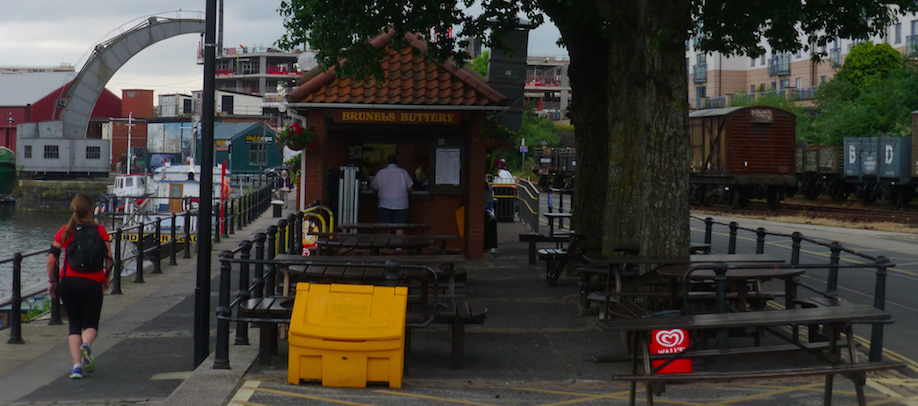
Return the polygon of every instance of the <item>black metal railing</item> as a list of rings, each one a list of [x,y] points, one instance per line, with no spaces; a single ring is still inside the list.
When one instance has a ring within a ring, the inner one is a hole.
[[[197,242],[198,233],[191,231],[192,218],[198,215],[197,210],[187,210],[180,213],[171,213],[172,226],[167,238],[162,232],[162,217],[146,222],[141,222],[131,226],[115,228],[108,230],[112,237],[113,264],[112,287],[111,294],[123,294],[121,276],[125,264],[135,260],[134,283],[144,283],[144,259],[152,259],[153,265],[152,274],[162,273],[161,261],[167,257],[170,265],[177,265],[177,245],[182,242],[184,250],[183,258],[191,258],[191,244]],[[21,279],[22,269],[24,259],[48,254],[48,249],[23,254],[18,252],[5,259],[0,259],[0,269],[9,263],[12,268],[12,279],[11,296],[0,298],[0,305],[9,304],[11,308],[9,343],[23,344],[21,325],[22,303],[24,299],[47,293],[47,284],[41,283],[28,288],[27,293],[22,291]],[[226,214],[219,223],[232,227],[240,228],[250,223],[259,215],[270,208],[271,187],[265,186],[239,198],[234,198],[221,205]],[[57,295],[50,299],[51,325],[61,324],[59,299]],[[137,241],[138,251],[130,256],[124,256],[121,249],[123,241]],[[179,240],[176,229],[179,215],[184,218],[183,234]],[[150,244],[144,244],[144,240],[150,240]],[[59,278],[59,272],[55,272],[55,278]],[[54,267],[59,270],[59,263]]]
[[[520,221],[528,225],[533,233],[539,233],[540,219],[540,204],[539,206],[540,193],[537,187],[528,180],[522,179],[518,179],[516,183],[517,185],[518,214]]]
[[[692,218],[703,221],[705,225],[704,244],[711,244],[714,226],[727,227],[729,235],[727,253],[735,255],[740,232],[755,234],[755,254],[765,254],[766,238],[772,237],[791,241],[791,253],[789,265],[772,265],[768,267],[785,268],[828,269],[825,290],[819,289],[801,282],[799,276],[793,279],[794,285],[822,295],[828,299],[839,299],[839,269],[854,269],[875,268],[874,301],[873,306],[880,310],[885,310],[887,269],[896,266],[886,256],[874,256],[846,248],[837,241],[827,242],[805,237],[799,231],[791,234],[769,232],[761,227],[755,229],[740,227],[737,222],[724,223],[715,221],[710,217],[702,219],[693,215]],[[830,250],[829,264],[801,264],[800,257],[805,242],[816,247]],[[871,363],[882,360],[883,328],[882,324],[874,323],[872,327],[870,357]],[[841,265],[843,253],[855,257],[851,265]],[[744,266],[730,266],[730,268],[740,268]]]

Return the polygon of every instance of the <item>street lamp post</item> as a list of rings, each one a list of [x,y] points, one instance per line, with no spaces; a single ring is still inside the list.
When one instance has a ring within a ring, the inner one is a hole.
[[[6,142],[6,146],[8,147],[12,147],[11,136],[11,132],[13,125],[14,120],[12,116],[12,115],[11,111],[9,114],[7,131]]]

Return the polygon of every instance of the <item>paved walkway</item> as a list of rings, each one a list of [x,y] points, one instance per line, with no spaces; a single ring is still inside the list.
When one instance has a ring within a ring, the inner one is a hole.
[[[192,372],[194,260],[180,260],[179,266],[164,266],[162,275],[148,275],[145,284],[124,283],[124,296],[106,296],[100,336],[94,348],[100,370],[79,381],[66,378],[71,366],[65,340],[67,327],[37,322],[23,326],[24,345],[6,345],[7,332],[0,333],[0,405],[132,404],[177,405],[297,405],[301,404],[400,405],[468,404],[497,405],[626,404],[627,386],[609,381],[610,374],[625,372],[624,363],[600,364],[590,361],[591,355],[626,355],[619,335],[600,332],[594,324],[595,315],[580,316],[576,305],[577,289],[575,279],[564,276],[555,289],[545,286],[543,268],[526,264],[526,245],[517,242],[517,234],[526,231],[520,223],[499,224],[499,251],[487,258],[468,262],[467,297],[489,307],[487,322],[480,326],[467,326],[465,370],[450,370],[448,331],[441,326],[415,330],[402,389],[392,391],[382,384],[362,389],[326,388],[312,382],[296,386],[286,384],[286,345],[268,368],[253,364],[258,330],[250,332],[250,346],[231,346],[231,370],[213,370],[209,360]],[[687,405],[714,404],[760,404],[815,405],[822,403],[822,378],[740,382],[727,385],[669,385],[657,402]],[[913,389],[918,381],[893,373],[871,376],[868,391],[869,404],[918,404]],[[214,252],[234,247],[242,240],[276,222],[269,211],[246,229],[215,245]],[[853,386],[845,379],[836,379],[835,405],[855,404]]]

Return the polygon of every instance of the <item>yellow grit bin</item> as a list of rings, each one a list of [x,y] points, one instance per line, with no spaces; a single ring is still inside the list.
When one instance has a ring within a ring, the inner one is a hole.
[[[297,385],[303,380],[321,380],[323,386],[365,388],[368,382],[388,382],[390,388],[401,388],[403,372],[406,312],[407,306],[407,288],[362,285],[298,283],[288,339],[289,350],[288,382]]]

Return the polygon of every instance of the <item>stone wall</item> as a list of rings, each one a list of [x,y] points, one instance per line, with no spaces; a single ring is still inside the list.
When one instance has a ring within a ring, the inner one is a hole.
[[[98,180],[20,180],[16,193],[18,208],[29,210],[55,210],[68,211],[70,203],[75,195],[82,192],[91,196],[94,202],[98,200],[112,182],[111,178]]]

